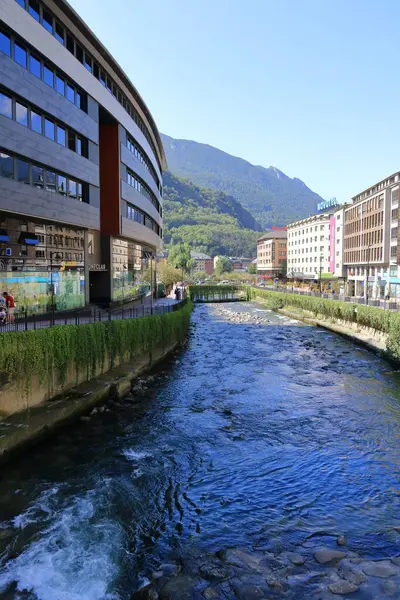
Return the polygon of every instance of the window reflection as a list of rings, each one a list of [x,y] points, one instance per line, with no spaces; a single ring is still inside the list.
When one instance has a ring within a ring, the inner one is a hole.
[[[29,163],[21,159],[17,159],[17,180],[26,184],[30,184],[30,174]]]
[[[28,126],[28,108],[23,105],[17,102],[16,103],[16,121],[20,124],[26,127]]]

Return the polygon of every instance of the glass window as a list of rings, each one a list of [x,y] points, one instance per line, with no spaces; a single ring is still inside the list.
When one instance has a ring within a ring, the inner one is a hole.
[[[65,95],[65,82],[63,78],[57,73],[56,76],[56,89],[60,94]]]
[[[73,54],[75,54],[75,50],[74,41],[73,37],[68,33],[66,35],[66,46],[68,50],[69,51]]]
[[[75,102],[75,103],[79,108],[83,108],[83,101],[82,94],[78,91],[76,91]]]
[[[73,151],[76,151],[76,138],[75,134],[72,131],[68,131],[68,148]]]
[[[24,8],[25,8],[25,0],[17,0],[18,4]]]
[[[12,98],[1,92],[0,93],[0,114],[1,114],[9,118],[12,118]]]
[[[66,86],[66,96],[69,101],[73,103],[75,103],[75,90],[67,81]]]
[[[9,36],[8,36],[4,33],[0,31],[0,51],[8,55],[9,56],[11,56],[11,41]]]
[[[106,77],[104,72],[102,70],[100,73],[100,81],[103,86],[106,87]]]
[[[62,44],[64,45],[64,28],[57,22],[56,21],[55,28],[55,36],[58,41]]]
[[[39,2],[36,0],[28,0],[28,11],[29,13],[35,20],[39,22],[40,20],[40,13]]]
[[[34,112],[36,111],[31,110],[31,129],[36,132],[40,134],[42,134],[42,116],[38,113]]]
[[[77,137],[76,140],[76,152],[80,155],[82,155],[82,142],[81,138]]]
[[[25,68],[27,67],[27,53],[25,49],[17,43],[15,41],[14,46],[14,58],[16,62]]]
[[[45,118],[45,136],[53,140],[55,139],[55,126],[54,122],[50,121],[49,119]]]
[[[98,63],[93,62],[93,74],[98,80],[99,78],[99,68],[97,64]]]
[[[46,170],[46,190],[51,192],[54,193],[56,192],[56,175],[53,171]]]
[[[14,161],[13,157],[12,157],[7,154],[0,152],[0,176],[2,177],[13,178],[14,176]]]
[[[90,72],[92,72],[92,59],[89,54],[85,52],[84,65],[86,69]]]
[[[69,180],[69,196],[73,198],[76,198],[77,196],[77,184],[75,181],[71,180]]]
[[[78,60],[82,63],[83,63],[83,51],[81,47],[76,43],[75,46],[75,55]]]
[[[30,72],[40,79],[41,77],[41,65],[40,60],[35,57],[31,54],[30,53],[29,60],[29,68]]]
[[[43,188],[44,182],[44,172],[43,168],[36,165],[32,165],[32,183],[35,187],[39,188]]]
[[[106,87],[109,92],[111,92],[111,81],[108,76],[106,79]]]
[[[43,6],[42,19],[42,24],[45,29],[52,34],[53,32],[53,18],[51,13]]]
[[[43,70],[43,78],[45,83],[52,87],[54,87],[54,74],[51,68],[46,65],[44,65]]]
[[[83,187],[81,183],[78,183],[77,186],[77,190],[78,200],[82,202],[83,200],[84,202],[83,193]]]
[[[117,96],[117,89],[114,83],[112,86],[112,93],[116,98]]]
[[[66,130],[58,125],[57,126],[57,142],[62,145],[65,146],[66,146]]]
[[[17,180],[20,182],[27,183],[25,184],[30,184],[30,182],[29,163],[21,159],[17,159]]]
[[[28,111],[27,107],[17,102],[16,103],[16,121],[20,124],[26,127],[28,126]]]
[[[61,175],[57,175],[57,187],[58,193],[63,194],[61,195],[66,195],[67,183],[66,177],[65,177]]]

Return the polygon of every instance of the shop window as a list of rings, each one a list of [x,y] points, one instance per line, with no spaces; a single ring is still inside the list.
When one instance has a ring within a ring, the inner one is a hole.
[[[26,49],[21,46],[17,43],[15,41],[14,46],[14,58],[16,62],[25,68],[27,68],[27,53]]]
[[[0,93],[0,114],[9,118],[12,118],[12,98],[7,95],[1,92]]]
[[[17,180],[26,184],[30,184],[30,167],[29,163],[21,159],[17,159]]]
[[[41,77],[41,65],[40,60],[36,58],[31,54],[30,53],[29,60],[29,68],[30,72],[40,79]]]
[[[5,153],[1,152],[0,153],[0,175],[1,177],[12,178],[14,177],[14,161],[13,157]]]
[[[16,121],[20,124],[26,127],[28,126],[28,111],[27,107],[17,102],[16,103]]]

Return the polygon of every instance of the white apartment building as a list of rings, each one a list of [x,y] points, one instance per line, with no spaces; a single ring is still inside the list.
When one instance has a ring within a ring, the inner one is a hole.
[[[324,213],[314,215],[287,225],[287,273],[288,277],[307,279],[319,279],[320,273],[322,274],[331,272],[330,247],[330,220],[334,213]]]

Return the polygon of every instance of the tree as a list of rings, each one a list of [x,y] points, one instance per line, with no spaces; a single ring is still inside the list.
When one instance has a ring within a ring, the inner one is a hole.
[[[172,287],[176,283],[181,280],[182,276],[181,271],[175,268],[171,265],[167,263],[163,262],[158,264],[157,271],[158,280],[163,283],[166,289]]]
[[[225,256],[218,256],[216,266],[214,272],[216,276],[222,275],[223,273],[230,272],[234,269],[231,262],[229,258]]]
[[[197,271],[199,272],[195,272],[194,275],[195,278],[201,281],[203,281],[209,277],[210,275],[205,271]]]
[[[251,263],[248,268],[248,273],[254,275],[257,273],[256,266],[256,265]]]
[[[168,260],[169,264],[178,269],[186,271],[190,268],[191,264],[191,259],[190,248],[188,243],[178,243],[176,244],[172,242],[169,247],[169,251]]]

